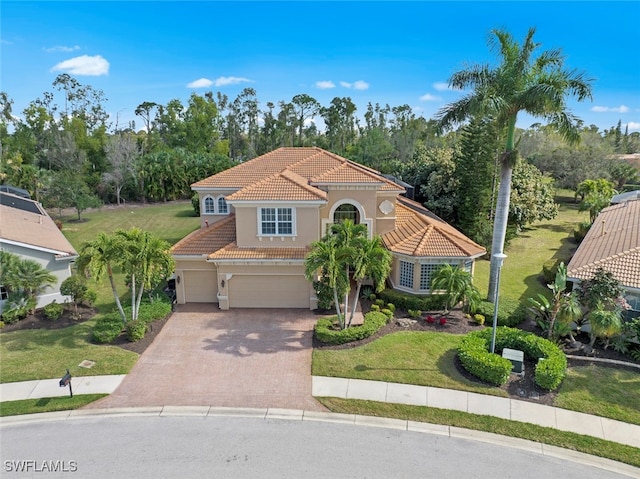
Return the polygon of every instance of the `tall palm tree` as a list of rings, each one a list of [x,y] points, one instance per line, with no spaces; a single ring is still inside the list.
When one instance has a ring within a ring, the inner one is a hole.
[[[85,274],[88,272],[96,281],[100,281],[106,273],[109,280],[116,304],[123,323],[126,323],[127,319],[117,291],[114,276],[113,268],[121,263],[123,256],[124,246],[119,238],[100,232],[97,236],[95,240],[84,242],[81,247],[79,257],[76,263],[79,272]]]
[[[582,72],[564,69],[564,57],[558,49],[544,51],[534,58],[533,54],[540,45],[533,40],[536,28],[530,28],[521,46],[505,30],[493,30],[490,45],[499,54],[500,64],[495,67],[487,65],[474,65],[453,74],[449,80],[449,85],[458,90],[472,89],[472,91],[459,100],[444,107],[437,114],[439,127],[443,129],[462,122],[474,116],[492,118],[505,133],[505,149],[500,158],[501,168],[500,183],[492,243],[492,254],[503,253],[508,219],[512,171],[517,158],[515,131],[517,116],[521,112],[546,120],[567,140],[574,142],[579,141],[578,120],[569,110],[566,103],[566,97],[575,96],[579,102],[591,98],[591,81]],[[492,257],[488,297],[491,302],[495,302],[498,273],[498,262]]]
[[[376,292],[380,292],[385,287],[385,281],[391,270],[392,257],[390,251],[383,247],[381,239],[378,235],[370,240],[364,239],[356,246],[352,260],[353,278],[356,282],[357,286],[354,303],[353,303],[347,327],[351,325],[357,305],[357,298],[359,298],[362,284],[365,278],[370,278],[374,283]]]
[[[345,325],[340,306],[339,296],[346,288],[349,282],[349,278],[338,257],[340,253],[335,236],[327,236],[319,241],[315,241],[311,243],[311,250],[305,259],[305,276],[307,280],[312,281],[320,270],[323,276],[327,279],[329,287],[333,289],[334,302],[339,323],[341,329],[344,329]]]

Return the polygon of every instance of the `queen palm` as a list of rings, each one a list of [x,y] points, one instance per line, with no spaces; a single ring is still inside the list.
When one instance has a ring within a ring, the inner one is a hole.
[[[521,46],[505,30],[493,30],[490,45],[499,54],[500,64],[494,67],[487,65],[474,65],[453,74],[449,80],[449,85],[456,90],[472,90],[461,99],[442,108],[437,115],[440,128],[444,129],[473,117],[491,118],[504,133],[506,139],[504,152],[500,156],[501,172],[492,243],[492,254],[503,253],[508,218],[512,173],[517,157],[515,131],[518,114],[524,112],[532,116],[546,120],[567,140],[574,142],[579,141],[579,121],[569,110],[566,103],[567,96],[575,96],[579,102],[591,98],[591,81],[581,72],[564,69],[564,57],[558,49],[544,51],[534,58],[533,54],[540,45],[533,40],[536,28],[530,28]],[[492,258],[488,297],[491,302],[495,302],[498,268],[498,262]]]

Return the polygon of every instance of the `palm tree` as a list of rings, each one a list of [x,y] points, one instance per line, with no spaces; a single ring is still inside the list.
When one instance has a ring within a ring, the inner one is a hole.
[[[79,258],[76,263],[79,271],[84,274],[89,273],[96,281],[100,281],[106,273],[109,280],[118,311],[124,324],[127,320],[117,291],[113,274],[113,268],[121,263],[123,256],[124,246],[119,238],[112,235],[108,235],[102,232],[97,235],[95,240],[86,242],[81,246]]]
[[[0,285],[4,286],[9,293],[14,293],[28,301],[33,301],[33,305],[38,296],[44,293],[47,287],[56,283],[57,278],[39,263],[31,259],[23,258],[8,252],[0,251]]]
[[[499,128],[504,129],[506,137],[505,150],[500,157],[501,173],[492,244],[492,254],[503,253],[509,210],[512,171],[517,158],[515,131],[518,113],[524,112],[532,116],[545,119],[568,140],[576,143],[579,139],[578,120],[567,108],[566,97],[570,95],[581,101],[591,98],[591,81],[582,72],[564,69],[564,58],[559,49],[548,50],[533,58],[534,52],[540,45],[533,40],[536,28],[530,28],[521,46],[505,30],[494,30],[491,45],[500,56],[500,64],[494,68],[487,65],[474,65],[453,74],[449,80],[450,86],[458,90],[473,89],[461,99],[442,108],[437,115],[439,127],[443,129],[462,122],[474,116],[493,118]],[[492,257],[488,297],[491,302],[495,302],[498,268],[497,260]]]
[[[347,326],[350,326],[354,316],[362,284],[364,279],[369,278],[373,280],[376,292],[380,292],[385,287],[385,281],[391,270],[392,257],[390,252],[383,247],[380,237],[378,235],[370,240],[363,239],[356,246],[352,260],[353,278],[356,282],[357,286],[355,298]]]
[[[478,295],[475,288],[472,283],[472,278],[471,274],[456,266],[449,264],[445,264],[437,270],[432,279],[430,287],[431,291],[444,290],[447,297],[445,308],[445,312],[454,307],[461,301],[465,303],[468,301],[475,302]]]
[[[605,310],[600,307],[588,313],[587,318],[589,320],[591,340],[590,341],[590,346],[593,346],[597,337],[602,337],[606,338],[605,349],[608,347],[610,338],[616,334],[618,334],[622,328],[621,313],[616,310]]]
[[[305,259],[305,276],[310,282],[314,279],[319,270],[326,279],[327,277],[328,285],[333,289],[334,302],[339,323],[341,329],[344,329],[345,325],[341,311],[339,297],[346,288],[349,282],[349,278],[338,257],[340,253],[335,236],[326,236],[322,240],[312,242],[311,246],[311,250]]]
[[[165,241],[155,236],[151,233],[137,228],[126,230],[120,229],[115,231],[114,237],[119,239],[123,246],[121,263],[124,271],[129,274],[131,282],[130,286],[132,295],[132,320],[137,320],[143,292],[156,286],[172,272],[175,264],[169,252],[170,245]]]

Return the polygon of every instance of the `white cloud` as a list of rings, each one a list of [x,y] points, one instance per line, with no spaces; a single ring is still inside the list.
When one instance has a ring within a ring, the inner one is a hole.
[[[595,106],[591,108],[591,111],[598,112],[606,112],[625,113],[629,111],[629,107],[625,106],[626,105],[622,105],[618,107],[617,107]]]
[[[212,84],[217,87],[231,85],[248,82],[252,82],[252,80],[246,78],[229,76],[230,77],[220,77],[216,79]]]
[[[438,91],[445,91],[450,90],[449,84],[445,82],[437,82],[433,84],[433,88]]]
[[[317,81],[315,85],[318,89],[328,89],[335,88],[335,84],[331,81],[330,80],[326,80],[324,81]]]
[[[633,122],[631,121],[626,125],[630,131],[640,131],[640,122]]]
[[[343,81],[340,81],[339,83],[342,87],[346,88],[350,88],[352,87],[352,83],[347,82]]]
[[[369,84],[364,81],[360,80],[359,80],[355,82],[354,81],[353,88],[356,90],[366,90],[369,88]]]
[[[442,101],[442,98],[427,93],[427,94],[422,95],[420,98],[421,101]]]
[[[187,88],[206,88],[212,85],[213,83],[214,82],[206,78],[201,78],[199,79],[194,81],[187,84]]]
[[[109,62],[99,55],[93,56],[84,55],[57,63],[50,71],[64,71],[76,75],[99,76],[108,74],[109,70]]]
[[[56,46],[48,48],[44,48],[45,51],[50,53],[55,52],[67,52],[65,53],[76,51],[81,49],[81,47],[77,45],[75,45],[71,47],[65,46]]]

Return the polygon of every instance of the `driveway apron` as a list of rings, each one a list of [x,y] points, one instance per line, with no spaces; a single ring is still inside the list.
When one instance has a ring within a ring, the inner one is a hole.
[[[313,325],[317,319],[311,311],[298,309],[240,309],[221,311],[213,304],[189,304],[179,306],[158,335],[114,393],[88,406],[94,408],[157,406],[187,406],[191,405],[266,408],[286,408],[322,411],[326,409],[312,397],[311,362]]]

